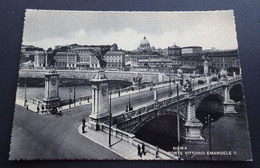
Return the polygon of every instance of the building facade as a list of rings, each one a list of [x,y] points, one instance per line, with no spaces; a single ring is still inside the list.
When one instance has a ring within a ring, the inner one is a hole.
[[[151,50],[151,47],[149,42],[146,38],[145,36],[142,41],[141,41],[139,46],[138,46],[137,50],[141,51],[145,51],[143,50],[147,51]]]
[[[57,52],[54,56],[55,62],[56,60],[55,64],[58,70],[59,69],[76,69],[77,58],[77,54],[69,52]]]
[[[34,67],[38,69],[43,69],[41,68],[46,67],[47,61],[47,55],[45,51],[36,51],[34,57]]]
[[[105,54],[104,59],[107,63],[106,67],[109,69],[114,69],[123,70],[125,66],[125,53],[122,51],[109,51]]]
[[[182,51],[181,47],[180,47],[175,44],[172,46],[167,48],[167,55],[170,56],[181,56],[182,54],[182,53],[181,49]]]
[[[216,51],[207,51],[203,53],[208,56],[208,57],[212,59],[212,66],[220,70],[222,69],[227,70],[232,67],[239,68],[238,51],[239,50],[220,50]]]
[[[183,47],[181,50],[182,55],[194,54],[202,52],[202,47],[198,46],[190,46],[186,47]]]

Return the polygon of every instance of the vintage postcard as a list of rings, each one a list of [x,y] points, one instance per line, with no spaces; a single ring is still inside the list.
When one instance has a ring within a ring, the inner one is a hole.
[[[79,11],[35,10],[27,9],[25,15],[23,38],[21,49],[19,77],[18,81],[9,160],[105,160],[205,160],[252,161],[250,138],[243,89],[242,72],[240,66],[234,14],[233,10],[221,11],[201,11],[179,12]]]

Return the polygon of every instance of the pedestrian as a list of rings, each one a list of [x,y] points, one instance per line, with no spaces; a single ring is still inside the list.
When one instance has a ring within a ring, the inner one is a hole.
[[[89,103],[89,97],[88,95],[87,100]]]
[[[137,146],[138,151],[138,155],[141,157],[142,157],[141,148],[139,144],[138,143],[138,148]]]
[[[81,100],[80,98],[79,103],[81,106]]]
[[[157,145],[156,149],[155,158],[159,158],[159,149]]]
[[[145,150],[145,146],[143,142],[142,145],[142,153],[145,157],[146,153]]]
[[[27,99],[25,99],[24,103],[24,107],[26,107],[27,103]]]
[[[84,117],[82,120],[82,133],[85,133],[85,123],[86,121]]]
[[[126,104],[126,112],[128,112],[128,104]]]
[[[37,109],[37,113],[39,113],[40,109],[38,104]]]

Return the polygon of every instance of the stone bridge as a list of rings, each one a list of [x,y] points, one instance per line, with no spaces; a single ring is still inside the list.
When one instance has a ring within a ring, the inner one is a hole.
[[[180,91],[179,97],[177,102],[177,96],[172,96],[150,104],[147,104],[142,107],[138,109],[134,110],[118,115],[113,115],[112,123],[113,127],[129,133],[134,134],[147,123],[152,120],[160,117],[166,115],[172,115],[176,116],[178,111],[177,108],[179,108],[180,120],[180,128],[181,138],[186,140],[190,142],[199,141],[204,141],[204,139],[201,135],[201,131],[203,126],[201,119],[199,120],[199,117],[202,110],[206,108],[212,108],[220,115],[224,115],[232,113],[236,113],[235,108],[236,103],[230,99],[230,95],[232,88],[239,85],[242,90],[241,76],[237,76],[232,78],[225,81],[216,82],[199,88],[197,88],[190,92],[184,92]],[[211,100],[209,102],[203,103],[207,99]],[[205,104],[210,106],[212,107],[205,107]],[[202,116],[201,118],[205,118]]]
[[[96,74],[97,74],[97,70],[58,70],[56,71],[60,74],[60,78],[73,78],[75,74],[76,79],[93,79]],[[106,75],[109,80],[119,80],[132,82],[132,76],[138,72],[128,71],[106,71]],[[168,81],[168,77],[161,73],[157,72],[139,72],[142,76],[142,82],[149,82],[153,81],[155,83],[159,82]],[[23,77],[24,78],[28,77],[33,78],[44,78],[44,74],[48,72],[48,70],[30,69],[20,69],[19,74],[19,78]]]

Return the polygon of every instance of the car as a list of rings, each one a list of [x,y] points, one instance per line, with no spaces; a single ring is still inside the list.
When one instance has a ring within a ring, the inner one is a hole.
[[[216,77],[214,77],[210,80],[213,81],[218,81],[218,78]]]
[[[198,84],[203,84],[206,83],[202,80],[198,80]]]

